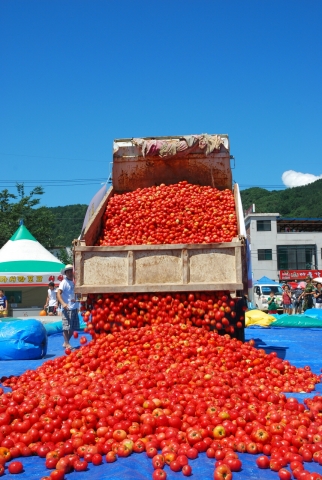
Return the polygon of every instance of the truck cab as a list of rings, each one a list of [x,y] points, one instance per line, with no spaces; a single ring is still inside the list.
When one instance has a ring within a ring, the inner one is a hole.
[[[283,291],[281,286],[276,284],[275,285],[271,284],[255,284],[253,287],[253,303],[256,308],[263,311],[268,311],[268,299],[270,296],[270,291],[274,291],[279,309],[282,309],[282,295]]]

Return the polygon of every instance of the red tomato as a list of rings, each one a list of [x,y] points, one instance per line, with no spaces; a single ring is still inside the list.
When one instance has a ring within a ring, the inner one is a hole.
[[[50,479],[53,480],[64,480],[65,476],[65,474],[63,470],[53,470],[50,474]]]
[[[237,458],[225,458],[225,462],[229,467],[232,472],[236,472],[241,470],[242,464],[242,462]]]
[[[112,463],[116,461],[117,460],[117,456],[115,452],[113,451],[111,451],[107,453],[105,458],[107,463]]]
[[[88,463],[84,460],[77,459],[73,464],[75,471],[83,471],[87,470],[88,466]]]
[[[214,480],[232,480],[232,473],[230,469],[227,465],[223,464],[215,468],[214,475]]]
[[[270,459],[264,455],[261,455],[256,459],[256,463],[259,468],[264,469],[268,469],[270,466]]]
[[[166,480],[167,476],[166,472],[162,469],[155,469],[152,475],[153,480]]]
[[[192,475],[192,469],[190,465],[187,464],[182,467],[182,472],[184,476],[188,476]]]
[[[23,464],[19,461],[13,461],[15,462],[11,462],[8,466],[9,473],[13,474],[17,474],[23,472]]]
[[[278,471],[278,475],[280,479],[281,480],[290,480],[292,479],[292,475],[287,469],[283,468]]]
[[[93,465],[97,465],[95,466],[102,464],[102,459],[103,461],[102,455],[98,453],[94,454],[93,453],[92,461]]]

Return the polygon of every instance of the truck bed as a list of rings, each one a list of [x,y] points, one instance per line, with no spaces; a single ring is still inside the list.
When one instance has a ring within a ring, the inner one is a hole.
[[[183,180],[200,185],[210,185],[219,189],[232,189],[229,144],[227,135],[195,136],[192,147],[173,155],[160,156],[160,151],[151,150],[155,142],[160,146],[178,146],[180,142],[190,141],[188,137],[159,137],[155,139],[123,139],[114,141],[113,166],[113,187],[109,189],[94,215],[74,247],[75,267],[75,291],[84,296],[89,293],[145,292],[226,290],[234,292],[247,291],[247,279],[245,233],[243,215],[238,185],[233,187],[238,228],[238,236],[228,243],[108,246],[95,246],[102,226],[102,219],[110,198],[115,194],[164,183],[169,185]],[[204,149],[200,148],[200,139],[205,138],[211,142],[218,139],[218,148],[207,153]]]
[[[75,258],[76,283],[75,290],[79,293],[84,294],[88,293],[135,292],[222,290],[234,291],[243,289],[243,277],[242,266],[245,247],[243,240],[237,240],[229,243],[196,244],[146,245],[106,247],[78,245],[76,249]]]

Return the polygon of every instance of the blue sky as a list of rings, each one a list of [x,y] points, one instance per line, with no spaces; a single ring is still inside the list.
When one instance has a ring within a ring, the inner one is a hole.
[[[318,177],[322,172],[320,151],[322,86],[322,2],[318,0],[194,0],[45,0],[2,0],[0,4],[0,156],[1,166],[0,191],[7,187],[13,194],[15,181],[24,182],[27,193],[34,185],[43,185],[45,192],[40,205],[54,206],[88,202],[109,176],[113,138],[206,133],[228,133],[236,165],[232,178],[244,188],[251,186],[283,188],[282,174],[292,169],[298,182],[304,172]]]

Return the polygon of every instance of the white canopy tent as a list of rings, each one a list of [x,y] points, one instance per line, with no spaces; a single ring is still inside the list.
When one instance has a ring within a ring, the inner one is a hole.
[[[63,278],[61,271],[65,266],[61,262],[37,241],[24,225],[21,225],[7,243],[0,249],[0,287],[5,293],[8,299],[9,309],[21,308],[24,309],[34,307],[42,309],[46,299],[48,284],[52,280],[57,286]]]

